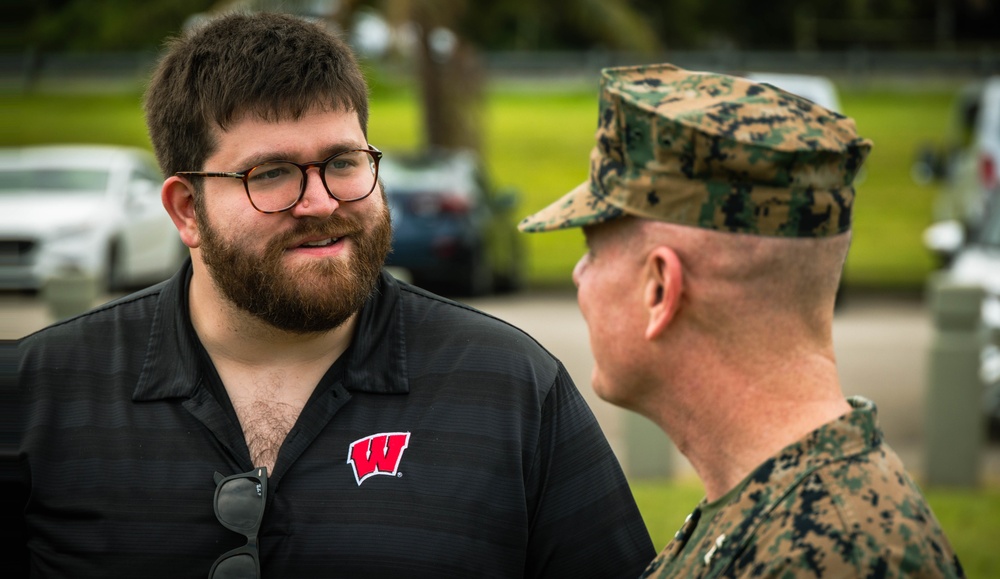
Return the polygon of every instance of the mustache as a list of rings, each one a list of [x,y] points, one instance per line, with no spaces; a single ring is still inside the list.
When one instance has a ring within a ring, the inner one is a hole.
[[[317,220],[308,220],[298,221],[292,229],[286,232],[273,241],[274,246],[286,247],[305,237],[322,237],[337,238],[357,234],[363,232],[364,228],[362,220],[353,216],[349,216],[335,213],[328,218],[321,221]]]

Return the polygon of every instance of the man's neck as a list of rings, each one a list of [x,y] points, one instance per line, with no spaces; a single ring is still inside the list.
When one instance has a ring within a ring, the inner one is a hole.
[[[189,310],[192,324],[199,339],[214,363],[233,364],[252,367],[273,368],[288,366],[319,364],[329,366],[345,351],[350,344],[357,321],[357,313],[339,327],[325,332],[297,333],[278,329],[238,308],[222,295],[208,277],[207,272],[195,270],[189,288]]]
[[[709,501],[723,496],[769,458],[812,431],[850,411],[850,407],[841,393],[834,361],[823,354],[783,360],[783,364],[771,367],[773,371],[759,371],[760,367],[735,364],[729,368],[722,360],[704,361],[686,378],[683,371],[676,372],[667,391],[673,394],[670,400],[659,400],[656,406],[655,418],[690,462],[703,482]]]

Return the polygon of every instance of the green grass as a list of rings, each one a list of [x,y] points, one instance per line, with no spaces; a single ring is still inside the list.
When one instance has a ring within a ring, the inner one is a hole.
[[[0,146],[7,146],[58,143],[106,143],[152,148],[145,128],[141,106],[141,96],[136,94],[51,94],[25,96],[0,95],[0,128]]]
[[[922,288],[926,277],[934,265],[932,256],[923,246],[919,237],[930,221],[936,186],[919,186],[910,179],[910,167],[917,147],[926,142],[940,142],[946,133],[951,95],[945,92],[844,91],[841,98],[845,112],[855,118],[861,134],[874,140],[875,145],[857,192],[853,246],[845,270],[845,285],[870,288]],[[595,90],[525,93],[494,91],[483,111],[485,152],[497,183],[518,188],[522,194],[522,215],[538,210],[585,180],[596,122],[597,107]],[[536,285],[568,284],[573,266],[584,250],[581,232],[574,230],[526,236],[530,255],[529,278]],[[411,148],[419,146],[419,115],[412,98],[387,96],[373,102],[370,139],[388,148]]]
[[[960,560],[968,577],[1000,577],[1000,555],[997,551],[997,539],[1000,535],[1000,486],[991,486],[980,490],[929,489],[925,494]],[[659,552],[668,542],[703,495],[701,484],[695,478],[684,478],[678,480],[664,481],[644,480],[631,482],[631,488],[655,547]]]
[[[908,176],[915,149],[925,141],[940,141],[946,131],[951,95],[943,92],[902,92],[842,90],[844,112],[856,118],[860,133],[876,142],[856,202],[853,246],[845,270],[846,285],[891,288],[920,288],[933,265],[932,257],[921,245],[920,234],[929,222],[935,188],[917,186]],[[517,188],[521,194],[521,215],[538,210],[586,179],[596,120],[596,87],[559,90],[509,89],[493,87],[482,109],[484,152],[497,185]],[[105,142],[148,147],[138,94],[114,95],[62,95],[0,96],[4,105],[0,110],[0,146],[55,142]],[[379,87],[373,94],[369,136],[372,143],[387,151],[421,147],[421,122],[418,105],[411,90]],[[529,258],[529,282],[535,285],[569,284],[571,269],[583,251],[582,235],[576,230],[526,236]]]
[[[933,266],[932,255],[923,247],[920,238],[923,229],[930,223],[932,203],[937,187],[921,187],[910,179],[910,169],[916,148],[923,142],[941,142],[948,129],[949,108],[952,96],[948,93],[846,92],[842,99],[845,112],[855,118],[860,133],[874,141],[874,147],[867,163],[864,181],[858,186],[852,247],[845,270],[845,284],[875,287],[920,287]]]

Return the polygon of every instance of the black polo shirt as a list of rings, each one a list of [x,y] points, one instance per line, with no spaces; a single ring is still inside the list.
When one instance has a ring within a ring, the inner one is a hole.
[[[263,577],[636,577],[656,554],[620,468],[592,414],[561,364],[527,335],[503,321],[382,275],[377,291],[363,308],[353,344],[321,381],[282,446],[269,481],[259,542]],[[172,279],[26,337],[18,345],[23,431],[19,457],[29,497],[24,509],[31,568],[40,577],[205,577],[217,556],[246,542],[246,538],[221,526],[213,512],[214,472],[228,476],[254,468],[239,423],[190,325],[186,305],[189,263]]]

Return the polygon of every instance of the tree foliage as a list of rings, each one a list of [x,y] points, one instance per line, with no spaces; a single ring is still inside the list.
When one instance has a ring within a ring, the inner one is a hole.
[[[22,47],[42,51],[66,51],[85,52],[154,49],[160,46],[165,38],[178,32],[181,25],[190,14],[206,10],[214,4],[215,0],[40,0],[25,3],[11,27],[6,43],[13,41]]]
[[[740,0],[492,0],[467,3],[450,24],[480,50],[584,50],[601,49],[639,51],[730,47],[736,49],[840,49],[862,47],[871,49],[996,48],[1000,39],[1000,3],[993,0],[771,0],[763,3]],[[6,0],[0,33],[0,48],[13,49],[32,47],[42,51],[94,51],[151,49],[160,46],[165,37],[176,33],[189,15],[229,3],[215,0]],[[418,0],[336,0],[344,13],[363,5],[405,15]],[[271,2],[279,7],[294,4],[291,0]],[[455,3],[450,0],[439,0],[444,7]]]
[[[546,2],[528,2],[524,0],[499,0],[495,2],[481,2],[473,9],[466,12],[455,25],[484,50],[551,50],[604,48],[610,50],[649,51],[660,48],[660,42],[655,31],[643,13],[637,9],[633,0],[553,0]]]

